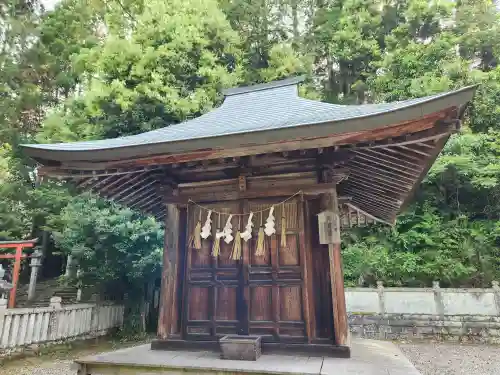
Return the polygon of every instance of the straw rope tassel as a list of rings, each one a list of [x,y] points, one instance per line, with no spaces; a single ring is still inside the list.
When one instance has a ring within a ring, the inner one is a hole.
[[[265,252],[264,251],[264,244],[265,236],[263,224],[263,215],[261,212],[261,222],[258,233],[257,241],[257,245],[255,253],[256,256],[263,256]]]
[[[281,247],[282,249],[286,247],[286,223],[285,210],[285,206],[283,203],[282,207],[281,226]]]
[[[214,257],[218,257],[220,253],[220,239],[224,236],[224,232],[223,231],[219,231],[220,225],[220,213],[218,216],[218,223],[216,231],[215,236],[213,243],[212,251],[211,255]]]
[[[194,237],[192,232],[189,236],[188,241],[188,248],[193,248],[193,241]],[[190,207],[188,204],[187,209],[187,217],[190,218],[190,211],[189,207]],[[189,222],[188,225],[189,227]]]
[[[194,230],[193,246],[194,248],[199,250],[202,246],[201,241],[201,213],[202,215],[201,209],[199,213],[199,218]]]
[[[232,254],[232,258],[233,260],[237,260],[241,259],[242,251],[241,253],[242,248],[241,241],[240,224],[240,220],[238,220],[238,226],[236,234],[234,240],[234,242]]]

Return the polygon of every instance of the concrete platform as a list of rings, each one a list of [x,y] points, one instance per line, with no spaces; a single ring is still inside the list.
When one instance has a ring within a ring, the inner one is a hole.
[[[194,375],[203,374],[222,375],[267,374],[342,375],[416,375],[420,374],[395,345],[389,342],[370,340],[353,340],[350,359],[302,356],[294,355],[263,355],[256,361],[233,361],[220,359],[218,353],[210,352],[165,351],[151,350],[149,344],[82,358],[75,361],[78,366],[78,375],[112,375],[130,374],[140,375],[151,374],[173,375],[188,374]]]

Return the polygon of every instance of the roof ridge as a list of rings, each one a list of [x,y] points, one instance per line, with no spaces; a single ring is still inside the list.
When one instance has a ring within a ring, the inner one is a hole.
[[[264,90],[277,88],[285,86],[296,85],[304,81],[306,77],[302,75],[279,80],[277,80],[265,83],[239,87],[230,88],[222,91],[225,96],[230,96],[252,92]]]

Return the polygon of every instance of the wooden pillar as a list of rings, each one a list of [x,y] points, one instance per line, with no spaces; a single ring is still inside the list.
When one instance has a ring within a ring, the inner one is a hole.
[[[165,340],[173,333],[178,333],[177,320],[177,308],[178,304],[176,291],[177,279],[177,273],[179,242],[179,208],[174,204],[167,204],[165,219],[165,233],[161,287],[159,315],[158,330],[158,338]]]
[[[9,303],[8,307],[11,308],[15,308],[17,289],[21,264],[22,252],[23,247],[24,246],[20,245],[16,247],[14,265],[12,277],[12,288],[10,292]]]
[[[332,211],[336,214],[336,227],[335,229],[339,235],[334,236],[334,241],[328,245],[329,253],[330,276],[332,295],[332,299],[334,326],[334,331],[335,343],[338,345],[348,345],[349,330],[347,318],[342,261],[341,253],[340,234],[340,223],[338,202],[336,189],[332,189],[328,195],[328,209]]]

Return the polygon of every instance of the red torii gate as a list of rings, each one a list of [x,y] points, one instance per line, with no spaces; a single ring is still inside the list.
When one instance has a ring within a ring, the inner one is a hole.
[[[0,259],[14,259],[14,267],[12,275],[12,288],[10,292],[8,306],[10,308],[14,308],[16,299],[17,287],[19,276],[21,264],[21,259],[28,258],[28,255],[23,254],[23,248],[33,248],[37,240],[35,238],[34,240],[14,241],[0,241],[0,248],[15,248],[15,254],[0,254]]]

